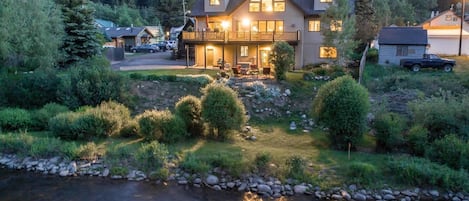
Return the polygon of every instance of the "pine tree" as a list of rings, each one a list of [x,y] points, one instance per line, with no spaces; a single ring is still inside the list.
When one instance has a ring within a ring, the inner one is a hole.
[[[355,39],[361,43],[358,45],[364,49],[365,45],[370,42],[374,39],[378,31],[377,26],[377,22],[374,9],[372,5],[372,0],[356,0],[355,3],[356,25],[356,30]],[[360,47],[360,52],[363,50]]]
[[[100,54],[100,42],[98,38],[99,33],[97,29],[94,25],[93,9],[88,6],[87,0],[57,0],[62,6],[63,18],[65,26],[65,30],[66,34],[62,48],[64,52],[65,58],[64,62],[68,65],[94,56]]]

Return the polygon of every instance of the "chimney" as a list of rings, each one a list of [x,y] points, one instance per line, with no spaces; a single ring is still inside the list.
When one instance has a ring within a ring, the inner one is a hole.
[[[433,18],[435,16],[435,12],[433,10],[431,13],[431,17],[429,18]]]

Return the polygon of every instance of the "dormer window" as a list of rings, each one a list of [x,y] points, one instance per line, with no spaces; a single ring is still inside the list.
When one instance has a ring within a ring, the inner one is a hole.
[[[285,0],[250,0],[249,7],[249,12],[284,12],[285,10]]]
[[[216,6],[220,5],[220,0],[209,0],[209,5],[212,6]]]
[[[320,3],[331,3],[334,1],[332,0],[320,0]]]

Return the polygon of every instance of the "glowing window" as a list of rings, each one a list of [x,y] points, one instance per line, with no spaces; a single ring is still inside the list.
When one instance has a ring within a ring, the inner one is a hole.
[[[335,47],[320,47],[320,53],[319,57],[322,58],[332,59],[337,58],[337,51]]]
[[[309,23],[308,31],[313,32],[319,32],[320,30],[320,20],[310,20]]]
[[[342,21],[340,20],[332,20],[330,24],[330,27],[331,31],[340,31],[338,32],[342,31]]]
[[[243,57],[247,57],[248,55],[248,46],[240,46],[240,56]]]
[[[209,5],[213,6],[216,5],[220,5],[220,0],[209,0]]]

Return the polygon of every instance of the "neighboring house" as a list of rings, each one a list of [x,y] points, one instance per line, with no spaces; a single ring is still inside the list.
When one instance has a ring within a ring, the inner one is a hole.
[[[383,27],[379,33],[378,39],[379,47],[379,64],[384,65],[399,65],[401,59],[406,58],[422,58],[426,52],[427,44],[428,44],[427,37],[427,31],[419,27]]]
[[[157,26],[146,26],[146,27],[148,30],[153,36],[154,37],[150,39],[150,43],[157,43],[165,40],[165,34],[162,27],[159,25]]]
[[[271,52],[272,44],[277,41],[285,41],[294,47],[295,55],[295,64],[294,68],[299,69],[306,64],[324,62],[337,57],[333,47],[322,47],[322,36],[320,32],[320,16],[333,0],[196,0],[192,7],[191,14],[195,19],[195,25],[191,31],[185,29],[182,34],[183,43],[194,53],[195,65],[202,66],[216,66],[219,59],[232,66],[242,64],[249,64],[261,67],[271,67],[268,57]]]
[[[106,20],[100,19],[95,19],[95,26],[98,28],[114,27],[117,27],[117,23],[116,25],[114,22]]]
[[[151,38],[153,37],[152,33],[145,27],[109,27],[107,28],[103,28],[101,29],[107,37],[111,38],[112,41],[105,44],[105,46],[112,47],[124,47],[126,51],[130,51],[130,48],[144,44],[149,43]]]
[[[169,36],[168,40],[174,40],[174,41],[178,40],[178,37],[179,35],[182,31],[184,27],[184,24],[183,26],[175,27],[171,27],[170,29]]]
[[[459,48],[461,32],[461,17],[457,15],[452,11],[448,10],[439,14],[424,22],[420,25],[423,29],[427,30],[429,47],[427,51],[428,53],[444,55],[459,55]],[[469,55],[469,24],[466,20],[463,24],[462,36],[461,51],[461,55]]]

